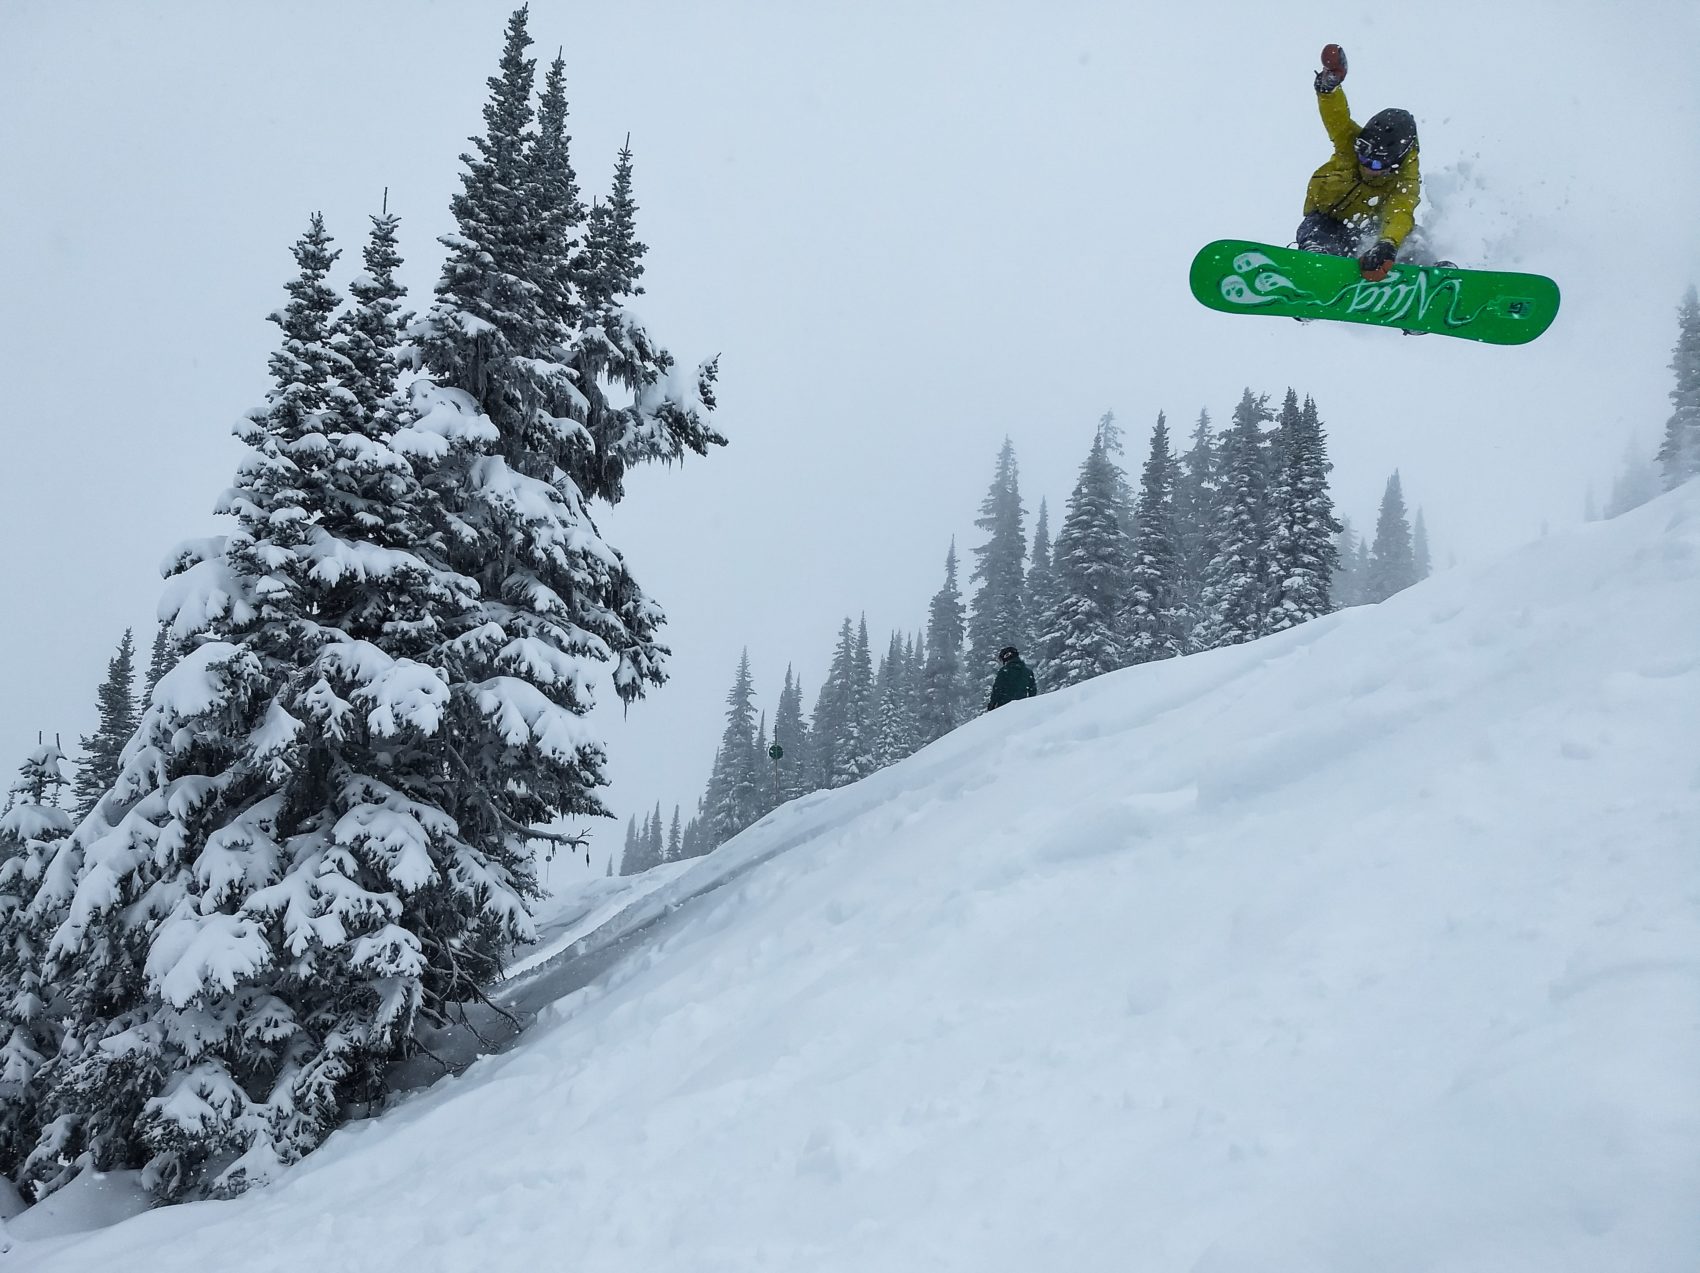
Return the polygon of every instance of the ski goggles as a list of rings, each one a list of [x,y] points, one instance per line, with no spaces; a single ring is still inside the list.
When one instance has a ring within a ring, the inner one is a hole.
[[[1379,173],[1387,171],[1393,166],[1392,162],[1370,152],[1368,148],[1360,141],[1356,147],[1356,153],[1359,164],[1372,172]]]

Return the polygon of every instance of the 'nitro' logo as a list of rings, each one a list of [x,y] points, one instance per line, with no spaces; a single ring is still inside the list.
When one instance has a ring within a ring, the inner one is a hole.
[[[1460,313],[1461,288],[1456,278],[1432,279],[1427,271],[1411,267],[1397,268],[1382,281],[1356,280],[1325,301],[1300,287],[1279,271],[1274,260],[1260,252],[1243,252],[1232,261],[1234,273],[1222,276],[1219,286],[1222,297],[1236,306],[1259,307],[1280,302],[1299,309],[1338,310],[1390,325],[1427,322],[1430,311],[1443,306],[1439,321],[1449,327],[1465,327],[1480,313]]]
[[[1385,280],[1377,282],[1359,281],[1343,289],[1320,307],[1328,310],[1344,302],[1346,313],[1366,314],[1389,324],[1397,324],[1413,318],[1419,322],[1427,321],[1429,310],[1445,299],[1446,310],[1441,319],[1446,325],[1456,327],[1466,325],[1475,315],[1459,315],[1460,288],[1457,279],[1444,279],[1432,285],[1426,271],[1416,270],[1408,272],[1395,271]]]

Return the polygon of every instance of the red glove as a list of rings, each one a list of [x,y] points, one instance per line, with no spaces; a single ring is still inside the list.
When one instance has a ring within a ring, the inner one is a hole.
[[[1320,94],[1330,93],[1340,86],[1347,73],[1347,60],[1343,48],[1337,44],[1327,44],[1322,51],[1321,58],[1323,69],[1315,74],[1315,91]]]
[[[1359,258],[1360,272],[1363,278],[1368,281],[1380,281],[1386,277],[1394,263],[1397,251],[1396,245],[1390,240],[1380,239]]]

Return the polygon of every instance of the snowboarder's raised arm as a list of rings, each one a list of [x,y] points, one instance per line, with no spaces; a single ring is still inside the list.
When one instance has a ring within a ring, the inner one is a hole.
[[[1360,130],[1351,118],[1346,97],[1341,86],[1347,72],[1347,62],[1343,47],[1329,43],[1321,52],[1322,69],[1316,72],[1314,83],[1320,114],[1337,156],[1353,158],[1353,145]]]
[[[1330,92],[1318,94],[1317,101],[1323,124],[1333,145],[1336,156],[1355,161],[1353,145],[1361,129],[1350,117],[1349,108],[1343,89],[1337,88]]]

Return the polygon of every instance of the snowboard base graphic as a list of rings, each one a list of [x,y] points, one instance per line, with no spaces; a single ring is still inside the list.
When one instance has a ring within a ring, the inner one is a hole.
[[[1382,281],[1363,280],[1356,260],[1246,241],[1222,240],[1207,244],[1194,258],[1190,273],[1191,290],[1200,304],[1225,313],[1255,313],[1293,318],[1338,320],[1508,345],[1531,342],[1549,328],[1557,313],[1560,299],[1557,284],[1544,276],[1397,263]]]

